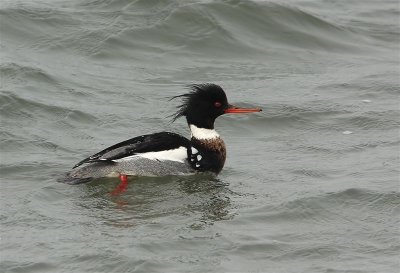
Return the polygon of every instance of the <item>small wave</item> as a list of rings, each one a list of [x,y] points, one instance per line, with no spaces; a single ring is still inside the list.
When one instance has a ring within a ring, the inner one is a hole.
[[[320,170],[308,169],[300,169],[291,171],[293,174],[299,174],[299,175],[311,177],[316,178],[327,178],[330,176],[326,173],[325,169],[324,171]]]
[[[0,96],[0,101],[2,102],[0,108],[0,112],[3,118],[11,118],[15,121],[19,119],[27,119],[36,120],[38,115],[44,115],[48,117],[55,117],[65,118],[76,121],[85,122],[91,123],[96,121],[96,117],[84,112],[77,110],[72,110],[68,107],[58,106],[50,104],[40,102],[36,101],[26,98],[7,92],[3,92]]]
[[[18,262],[11,260],[3,259],[2,262],[2,269],[6,272],[46,272],[46,271],[50,272],[56,270],[57,270],[57,266],[55,264],[48,262]]]
[[[336,118],[336,123],[345,125],[349,128],[356,128],[364,130],[390,130],[394,128],[397,128],[400,124],[398,120],[398,111],[390,110],[378,112],[366,112],[361,115],[345,117]]]
[[[147,51],[157,55],[177,51],[181,54],[186,53],[194,54],[198,56],[202,55],[223,57],[229,55],[230,58],[238,58],[252,54],[268,54],[272,48],[281,47],[304,50],[311,49],[332,52],[361,52],[365,46],[360,45],[360,37],[352,30],[321,19],[314,15],[293,7],[272,3],[244,1],[224,1],[219,2],[164,6],[163,10],[157,10],[161,15],[158,21],[153,21],[146,26],[138,27],[132,24],[120,23],[125,26],[117,34],[105,39],[103,45],[98,54],[104,56],[109,53],[128,55],[132,50]],[[124,21],[123,17],[117,20]],[[112,48],[116,49],[115,53]]]
[[[39,68],[35,67],[24,66],[14,63],[2,63],[0,66],[0,72],[2,79],[2,83],[8,84],[5,87],[9,84],[16,84],[27,83],[30,81],[36,81],[45,82],[53,85],[57,85],[57,81],[43,70]]]
[[[236,58],[272,55],[273,49],[308,50],[327,52],[358,53],[369,50],[362,35],[351,29],[326,20],[293,6],[267,2],[237,1],[199,2],[159,1],[137,1],[128,3],[124,1],[92,1],[82,4],[75,5],[71,8],[54,5],[50,7],[32,7],[26,4],[1,9],[2,20],[5,24],[3,36],[27,48],[63,51],[72,51],[82,55],[100,58],[119,57],[142,58],[148,54],[153,57],[176,52],[198,56],[212,56]]]
[[[395,210],[400,210],[400,192],[380,192],[356,188],[353,188],[334,193],[328,193],[318,196],[306,197],[283,203],[275,207],[265,207],[257,209],[252,217],[256,218],[261,217],[258,221],[267,221],[271,222],[278,221],[307,221],[312,220],[316,222],[339,221],[356,221],[356,218],[351,219],[346,215],[353,215],[353,210],[359,210],[359,217],[363,217],[371,210],[383,213],[390,214]]]
[[[393,147],[393,148],[397,147],[400,143],[398,140],[392,141],[385,141],[380,140],[376,141],[369,141],[339,148],[336,146],[331,147],[327,146],[306,145],[301,145],[297,147],[298,151],[317,153],[321,154],[342,155],[353,152],[359,152],[364,151],[368,149],[373,149],[379,147]]]

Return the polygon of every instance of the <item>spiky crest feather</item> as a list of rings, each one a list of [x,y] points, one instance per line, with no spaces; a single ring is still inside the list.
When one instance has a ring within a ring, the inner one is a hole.
[[[172,122],[173,122],[179,118],[187,115],[188,105],[189,107],[190,102],[197,101],[200,97],[207,96],[207,93],[212,89],[217,89],[223,91],[221,87],[215,84],[209,83],[205,83],[201,84],[192,84],[187,86],[190,91],[191,92],[180,95],[175,96],[170,99],[170,101],[177,98],[182,98],[182,104],[176,107],[178,108],[177,112],[168,117],[172,117]]]

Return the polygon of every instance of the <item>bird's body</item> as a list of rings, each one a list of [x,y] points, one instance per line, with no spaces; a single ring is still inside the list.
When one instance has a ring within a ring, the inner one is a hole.
[[[136,137],[114,145],[95,154],[83,160],[74,166],[73,170],[64,177],[61,181],[70,184],[77,184],[87,182],[97,178],[123,175],[142,176],[188,175],[200,172],[211,172],[217,174],[222,170],[226,157],[226,148],[222,139],[214,129],[215,118],[225,113],[237,113],[258,112],[262,109],[247,109],[234,107],[228,104],[226,96],[221,87],[213,84],[192,85],[192,92],[178,97],[183,97],[183,102],[173,120],[182,116],[186,117],[191,133],[191,138],[189,139],[177,134],[169,132],[163,132]]]

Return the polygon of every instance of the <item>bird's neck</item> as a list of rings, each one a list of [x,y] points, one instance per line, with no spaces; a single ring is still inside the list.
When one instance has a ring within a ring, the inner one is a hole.
[[[217,173],[221,171],[224,165],[226,157],[226,150],[225,143],[219,135],[214,129],[200,128],[190,123],[189,125],[191,132],[191,140],[192,150],[194,147],[196,152],[203,158],[201,162],[195,163],[200,166],[201,166],[203,171],[211,171]]]
[[[199,140],[210,140],[220,138],[220,136],[215,130],[215,129],[200,128],[195,125],[191,124],[189,124],[189,126],[191,133],[191,138],[194,139],[192,138]]]

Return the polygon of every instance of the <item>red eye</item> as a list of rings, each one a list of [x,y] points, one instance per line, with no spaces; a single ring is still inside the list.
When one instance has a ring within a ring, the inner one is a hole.
[[[216,102],[215,101],[214,106],[218,108],[221,107],[222,104],[220,102]]]

